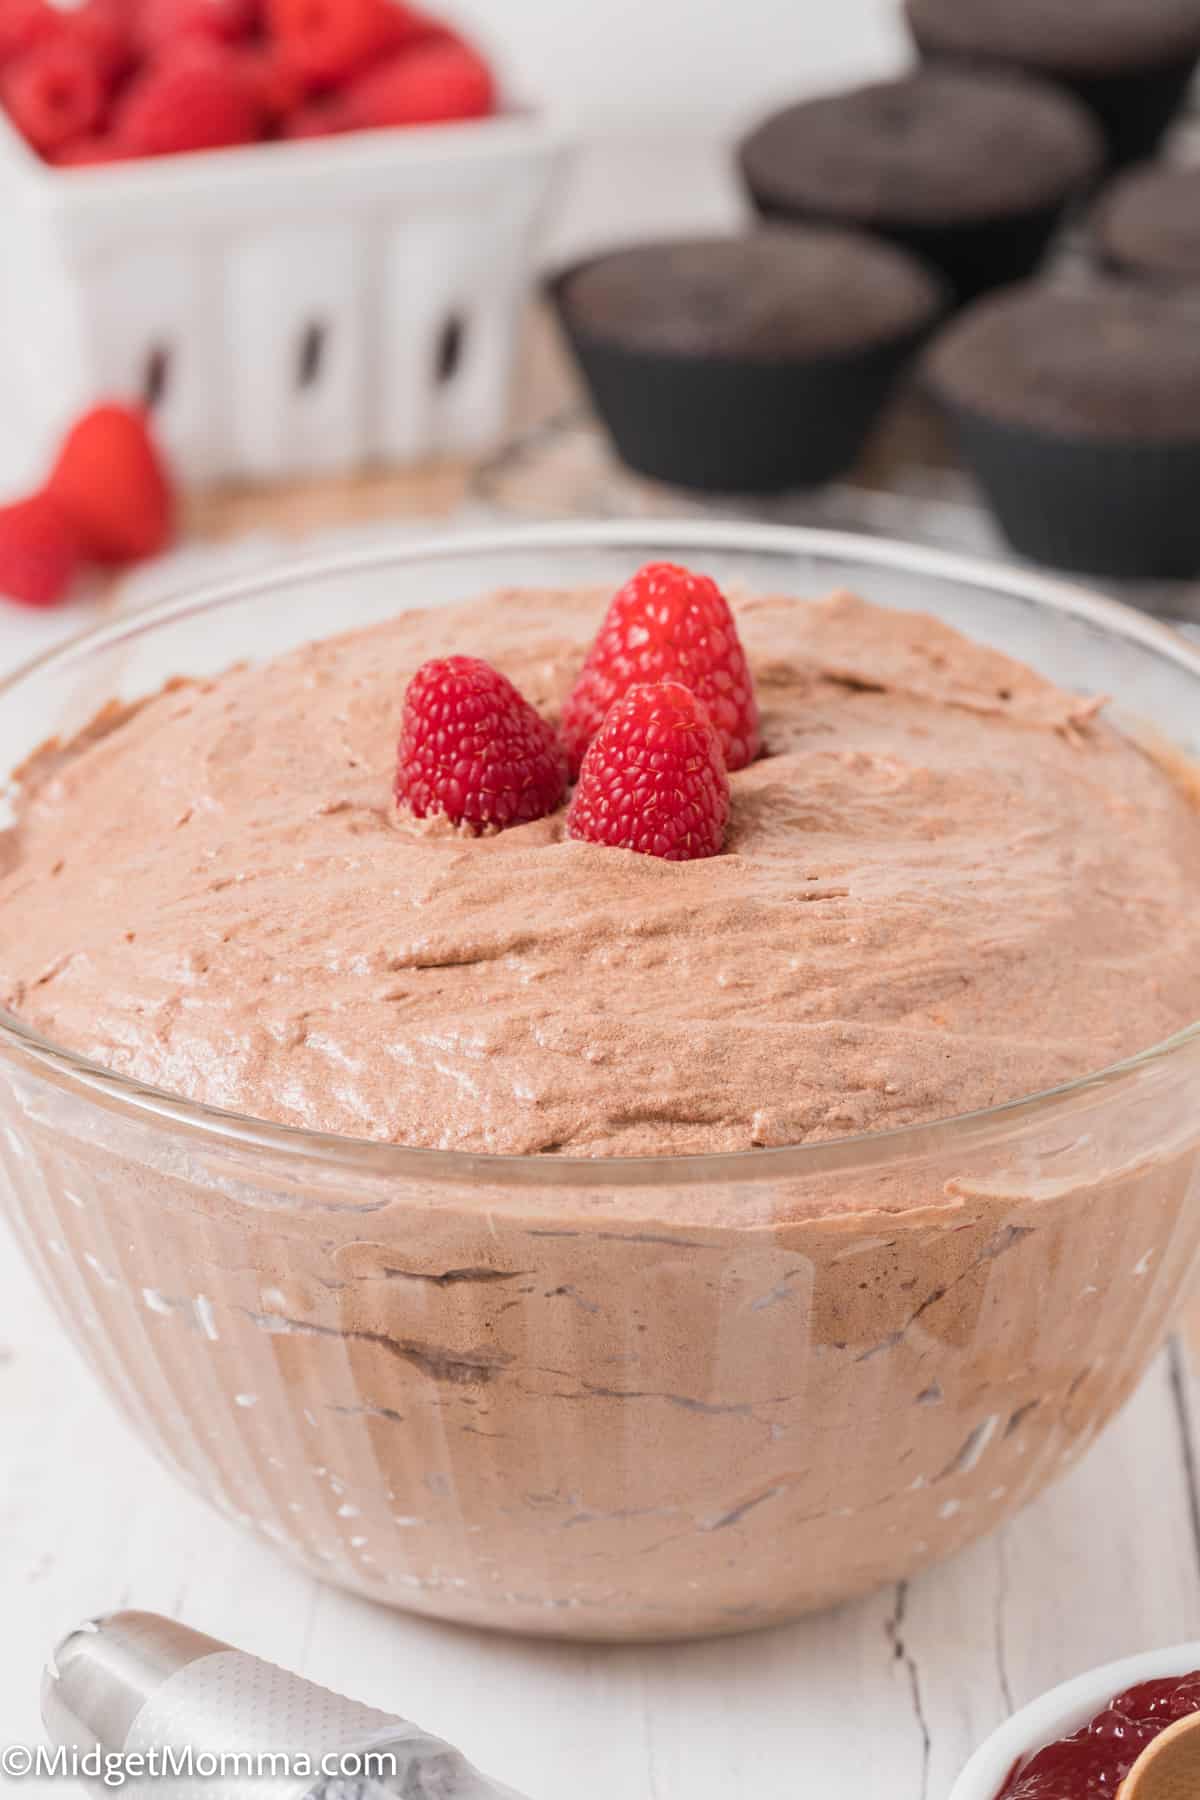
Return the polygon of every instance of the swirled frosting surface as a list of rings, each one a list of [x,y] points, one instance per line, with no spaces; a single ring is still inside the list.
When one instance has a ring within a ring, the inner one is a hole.
[[[459,608],[417,613],[201,683],[177,686],[32,759],[0,897],[0,990],[4,1003],[47,1036],[134,1077],[209,1103],[294,1125],[425,1147],[596,1155],[695,1152],[783,1144],[938,1119],[1044,1089],[1149,1046],[1200,1015],[1200,818],[1185,788],[1089,703],[925,617],[883,610],[846,594],[813,603],[767,597],[734,602],[762,702],[766,755],[735,777],[726,855],[678,865],[566,841],[562,816],[479,840],[399,816],[391,800],[394,748],[406,679],[426,657],[462,652],[491,658],[551,717],[561,706],[604,608],[597,592],[507,592]]]

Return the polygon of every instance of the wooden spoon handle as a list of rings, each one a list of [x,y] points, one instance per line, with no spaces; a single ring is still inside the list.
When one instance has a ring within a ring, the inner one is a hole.
[[[1146,1747],[1119,1790],[1117,1800],[1200,1800],[1200,1712],[1178,1721]]]

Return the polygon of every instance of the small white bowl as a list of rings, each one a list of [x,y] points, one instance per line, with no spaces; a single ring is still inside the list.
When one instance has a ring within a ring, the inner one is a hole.
[[[948,1800],[995,1800],[1015,1765],[1045,1747],[1073,1734],[1100,1712],[1111,1699],[1131,1687],[1159,1679],[1184,1676],[1200,1669],[1200,1642],[1131,1657],[1094,1670],[1057,1687],[1015,1714],[980,1747],[957,1780]]]

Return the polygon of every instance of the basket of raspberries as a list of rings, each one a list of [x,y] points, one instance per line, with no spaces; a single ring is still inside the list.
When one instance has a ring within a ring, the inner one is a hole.
[[[565,141],[545,110],[514,101],[485,51],[447,23],[401,0],[0,0],[0,198],[10,235],[0,312],[0,395],[45,433],[102,396],[148,406],[177,471],[189,481],[343,473],[359,464],[483,449],[503,426],[519,309],[531,280],[535,232]]]
[[[449,27],[396,0],[83,0],[73,8],[43,0],[4,0],[0,13],[0,97],[10,120],[37,155],[60,168],[247,145],[274,138],[307,138],[350,131],[430,124],[485,117],[497,110],[497,91],[491,64],[478,49]]]

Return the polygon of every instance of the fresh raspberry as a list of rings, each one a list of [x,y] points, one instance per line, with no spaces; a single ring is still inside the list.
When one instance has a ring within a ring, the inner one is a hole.
[[[120,405],[106,404],[89,411],[76,423],[64,441],[47,485],[47,492],[76,530],[83,552],[94,561],[118,564],[151,556],[163,549],[171,538],[173,506],[169,480],[143,413]]]
[[[445,22],[426,13],[422,9],[407,3],[405,9],[408,21],[406,42],[410,44],[427,43],[434,41],[464,43],[463,37]]]
[[[570,838],[676,861],[710,857],[721,852],[729,817],[730,791],[720,740],[704,705],[692,690],[675,681],[633,686],[613,705],[587,751],[566,823]]]
[[[254,92],[263,117],[272,125],[277,125],[305,107],[305,87],[301,78],[272,46],[254,44],[241,49],[239,56],[243,72]]]
[[[286,115],[282,125],[282,133],[285,138],[292,139],[322,138],[342,133],[352,129],[342,95],[330,94],[311,101],[294,109]]]
[[[652,564],[642,569],[614,597],[565,708],[562,729],[572,772],[577,772],[589,742],[598,731],[612,703],[636,683],[670,680],[682,682],[703,700],[720,739],[730,772],[752,763],[761,748],[759,718],[752,680],[729,606],[712,579],[669,564]]]
[[[236,146],[256,141],[263,133],[263,113],[253,84],[233,51],[192,40],[147,66],[124,93],[116,114],[116,133],[121,143],[133,155],[154,156]]]
[[[557,809],[567,788],[565,760],[552,727],[531,706],[508,679],[484,661],[472,657],[454,656],[425,663],[411,679],[405,698],[399,745],[395,797],[418,818],[441,814],[478,832],[486,828],[501,829],[541,818]]]
[[[268,28],[282,55],[300,74],[315,85],[333,85],[345,80],[374,60],[389,53],[421,35],[423,24],[400,0],[267,0]]]
[[[0,508],[0,597],[32,607],[52,607],[64,597],[78,568],[79,550],[76,534],[58,506],[43,493]]]
[[[150,56],[173,48],[188,38],[230,44],[250,39],[259,24],[261,10],[258,0],[140,0],[136,40],[143,55]]]
[[[486,116],[495,111],[495,85],[490,69],[480,55],[463,42],[435,37],[367,70],[346,91],[346,107],[360,129],[440,123]]]
[[[133,0],[85,0],[84,4],[60,16],[62,33],[79,41],[93,57],[109,95],[135,62],[133,26]]]
[[[52,153],[51,160],[59,168],[96,166],[130,159],[130,153],[112,136],[105,133],[75,139]]]
[[[91,132],[100,121],[105,106],[105,84],[94,56],[81,42],[64,34],[46,38],[8,66],[0,79],[0,94],[11,118],[33,148],[47,156],[72,139]]]
[[[14,59],[23,55],[37,44],[54,35],[59,28],[61,15],[51,8],[47,0],[3,0],[0,4],[0,69]]]

